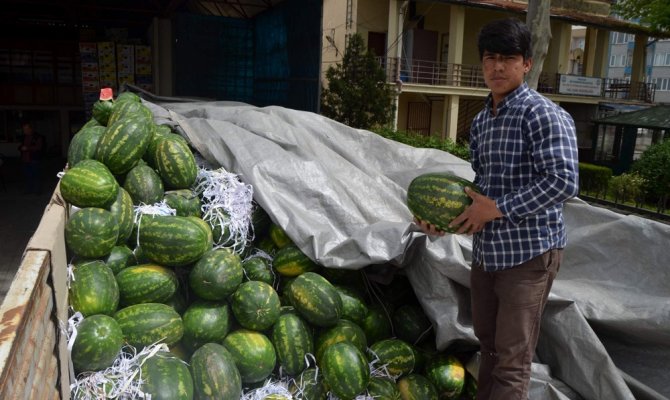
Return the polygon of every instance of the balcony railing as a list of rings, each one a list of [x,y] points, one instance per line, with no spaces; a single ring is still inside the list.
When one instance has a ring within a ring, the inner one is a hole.
[[[379,62],[385,70],[388,82],[396,82],[398,79],[404,83],[430,85],[475,88],[486,88],[480,65],[455,64],[421,60],[408,60],[400,58],[379,58]],[[632,83],[624,79],[600,78],[600,92],[598,96],[594,95],[589,96],[607,99],[630,100],[653,103],[655,94],[655,85],[651,83],[636,82]],[[559,93],[561,74],[551,74],[542,72],[538,82],[538,91],[545,94],[567,94]]]

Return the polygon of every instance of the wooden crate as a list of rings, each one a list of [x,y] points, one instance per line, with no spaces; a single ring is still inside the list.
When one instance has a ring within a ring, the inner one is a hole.
[[[0,399],[25,400],[48,399],[69,399],[69,360],[64,329],[67,322],[67,290],[66,286],[67,266],[65,255],[64,232],[65,210],[57,188],[51,201],[47,207],[38,228],[28,244],[20,266],[5,298],[0,306]]]

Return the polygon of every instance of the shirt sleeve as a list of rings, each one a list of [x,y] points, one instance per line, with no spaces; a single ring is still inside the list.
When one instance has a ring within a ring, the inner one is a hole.
[[[563,110],[543,105],[530,109],[527,113],[524,125],[525,134],[528,139],[533,162],[533,173],[534,177],[529,184],[514,192],[509,193],[495,200],[497,206],[501,213],[513,223],[519,223],[528,216],[540,213],[577,195],[578,191],[578,160],[575,127],[572,118]]]

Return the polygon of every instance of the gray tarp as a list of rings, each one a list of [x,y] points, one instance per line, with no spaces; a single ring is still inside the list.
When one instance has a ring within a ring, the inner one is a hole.
[[[387,264],[403,268],[435,329],[439,349],[457,341],[476,343],[469,316],[469,269],[471,241],[467,236],[448,235],[434,240],[417,231],[405,203],[407,185],[416,175],[430,171],[447,171],[471,180],[474,175],[468,163],[445,152],[429,149],[418,149],[391,141],[367,131],[353,129],[315,114],[276,107],[258,108],[242,104],[217,102],[171,102],[155,98],[146,104],[153,109],[157,122],[174,124],[206,159],[240,175],[242,180],[253,185],[256,200],[309,257],[328,267],[356,269],[373,264]],[[662,398],[670,393],[670,226],[631,216],[627,217],[574,200],[567,203],[565,211],[569,237],[562,268],[554,285],[544,317],[531,386],[531,399],[611,399]]]

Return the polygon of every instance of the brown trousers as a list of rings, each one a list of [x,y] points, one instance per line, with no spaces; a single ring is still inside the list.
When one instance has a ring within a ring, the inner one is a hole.
[[[481,349],[481,358],[479,371],[477,400],[527,400],[531,365],[539,334],[541,317],[554,279],[559,269],[563,251],[554,249],[547,252],[513,268],[494,272],[485,272],[481,266],[473,266],[471,274],[471,295],[474,332],[480,341]]]

